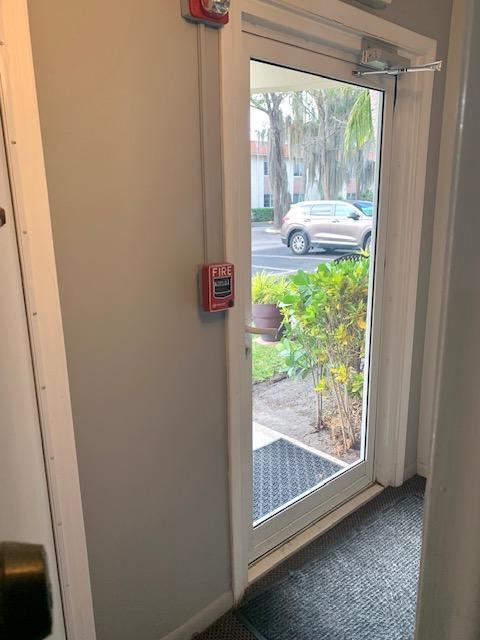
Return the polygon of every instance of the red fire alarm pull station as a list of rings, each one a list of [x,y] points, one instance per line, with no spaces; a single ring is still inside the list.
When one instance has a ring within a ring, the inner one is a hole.
[[[202,266],[202,297],[203,309],[208,312],[224,311],[234,306],[234,265],[230,263],[218,263],[214,264],[206,264]]]
[[[182,13],[183,17],[190,21],[203,23],[210,26],[219,28],[227,24],[229,20],[228,12],[230,4],[230,0],[181,0]]]

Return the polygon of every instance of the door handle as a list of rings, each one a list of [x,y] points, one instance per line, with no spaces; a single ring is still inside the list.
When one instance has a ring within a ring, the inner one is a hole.
[[[305,223],[306,222],[310,222],[311,220],[311,218],[304,218]]]
[[[332,222],[334,223],[338,223],[341,222],[337,219],[333,219]]]
[[[280,329],[278,328],[263,328],[257,327],[250,325],[245,325],[245,332],[249,334],[260,335],[268,335],[272,336],[277,337]]]
[[[5,638],[23,640],[40,640],[52,634],[52,615],[49,583],[45,551],[42,545],[11,542],[1,542],[0,550],[0,637]]]
[[[4,209],[2,208],[0,208],[0,227],[4,226],[6,223],[6,213]]]

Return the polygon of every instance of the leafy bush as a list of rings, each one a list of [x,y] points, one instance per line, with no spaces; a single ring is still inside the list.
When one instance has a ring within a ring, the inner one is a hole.
[[[251,208],[251,216],[252,222],[272,222],[274,218],[274,207],[269,207],[267,208]]]
[[[311,376],[317,402],[317,430],[325,426],[323,419],[323,394],[327,389],[331,392],[338,409],[344,450],[358,446],[359,425],[354,408],[355,400],[363,396],[363,361],[364,357],[369,274],[369,261],[366,257],[358,262],[348,261],[319,264],[315,273],[300,272],[290,277],[289,291],[283,296],[281,306],[284,317],[284,335],[281,353],[286,359],[288,376]]]
[[[374,192],[370,189],[366,191],[362,193],[361,192],[359,199],[368,201],[373,202],[374,198],[373,193]]]
[[[252,304],[279,304],[288,292],[290,284],[287,278],[283,276],[274,276],[263,271],[255,274],[252,278]]]

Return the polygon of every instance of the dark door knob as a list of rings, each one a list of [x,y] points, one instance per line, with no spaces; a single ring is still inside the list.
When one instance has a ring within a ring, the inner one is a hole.
[[[52,631],[52,618],[51,611],[52,607],[45,551],[41,545],[10,542],[2,542],[0,546],[0,638],[15,640],[42,640],[48,637]]]

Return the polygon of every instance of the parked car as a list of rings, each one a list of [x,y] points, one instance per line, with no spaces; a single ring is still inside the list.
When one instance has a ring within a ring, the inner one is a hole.
[[[282,242],[288,246],[295,255],[304,255],[313,247],[326,248],[359,248],[369,251],[371,242],[373,209],[373,202],[357,200],[352,201],[330,200],[321,200],[317,201],[305,201],[292,206],[282,221],[281,238]]]

